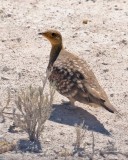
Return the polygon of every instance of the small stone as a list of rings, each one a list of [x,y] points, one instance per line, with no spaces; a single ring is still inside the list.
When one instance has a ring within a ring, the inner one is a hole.
[[[13,124],[9,126],[8,132],[15,133],[15,129],[16,127],[14,123]]]
[[[104,65],[108,65],[108,63],[103,63],[105,62],[101,63]]]
[[[7,14],[7,17],[11,17],[12,15],[11,14]]]
[[[115,94],[110,94],[111,97],[115,96],[113,95]]]
[[[64,132],[60,132],[60,135],[65,135]]]
[[[74,38],[78,36],[74,35],[71,37]]]
[[[22,75],[22,73],[20,72],[18,73],[19,79],[20,79]]]
[[[83,20],[83,24],[87,24],[88,22],[87,18],[86,20]]]
[[[127,70],[128,72],[128,67],[124,70]]]
[[[1,79],[4,80],[8,80],[10,79],[2,76]]]
[[[86,142],[87,145],[91,145],[91,143],[90,142]]]
[[[7,40],[2,40],[0,41],[5,42]]]
[[[105,73],[109,71],[109,69],[104,69],[103,72],[105,72]]]
[[[128,96],[125,94],[124,97],[125,98]]]
[[[16,38],[17,42],[21,42],[21,38],[17,38],[17,40]]]
[[[120,9],[119,8],[115,8],[116,11]]]
[[[126,40],[124,39],[120,42],[123,43],[125,45],[127,45],[128,44]]]
[[[11,69],[6,66],[5,67],[4,66],[2,70],[5,72],[9,71]]]

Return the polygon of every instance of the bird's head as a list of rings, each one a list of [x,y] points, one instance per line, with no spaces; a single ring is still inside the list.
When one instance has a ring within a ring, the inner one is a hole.
[[[46,31],[38,34],[44,36],[45,37],[50,41],[52,45],[58,45],[62,44],[62,37],[60,33],[61,32],[59,32],[55,30],[50,30]]]

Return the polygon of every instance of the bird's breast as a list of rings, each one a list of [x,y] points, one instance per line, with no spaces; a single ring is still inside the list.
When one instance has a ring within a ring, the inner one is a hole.
[[[67,68],[58,66],[54,66],[50,72],[48,79],[49,79],[50,83],[54,84],[57,91],[61,94],[68,97],[68,96],[72,94],[73,95],[74,95],[76,91],[75,92],[75,88],[77,80],[72,69]]]
[[[56,90],[61,94],[67,97],[73,97],[77,95],[80,89],[82,93],[83,92],[85,91],[85,90],[83,86],[82,81],[84,78],[81,73],[78,73],[80,72],[74,70],[74,68],[58,65],[60,66],[53,66],[53,68],[48,72],[50,73],[48,78],[51,84],[55,85]]]

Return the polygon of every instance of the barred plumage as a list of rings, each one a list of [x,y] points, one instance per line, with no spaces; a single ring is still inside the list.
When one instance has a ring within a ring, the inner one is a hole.
[[[86,62],[75,55],[65,50],[63,47],[61,34],[57,31],[53,30],[49,30],[41,34],[40,32],[40,34],[46,37],[51,43],[52,47],[50,55],[49,63],[47,69],[48,72],[50,73],[48,78],[50,82],[55,84],[57,91],[61,94],[65,96],[70,100],[72,105],[74,105],[75,101],[79,101],[79,102],[87,104],[91,104],[93,103],[98,104],[102,106],[107,110],[113,113],[117,111],[109,101],[107,95],[100,85],[99,84],[94,74]]]

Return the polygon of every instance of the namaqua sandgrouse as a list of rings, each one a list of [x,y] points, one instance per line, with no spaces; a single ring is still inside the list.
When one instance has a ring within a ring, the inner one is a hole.
[[[72,106],[74,106],[75,101],[77,101],[86,104],[92,105],[92,103],[100,105],[106,109],[107,110],[113,113],[117,111],[110,102],[105,92],[101,87],[98,82],[94,74],[85,61],[81,59],[77,56],[67,51],[63,48],[62,37],[60,33],[58,31],[54,30],[49,30],[47,31],[39,34],[44,36],[45,37],[50,41],[52,46],[50,54],[49,63],[47,68],[48,78],[50,82],[55,84],[56,90],[61,94],[69,99]]]

